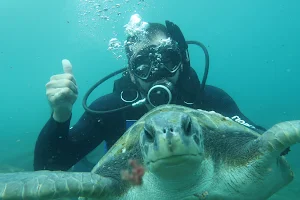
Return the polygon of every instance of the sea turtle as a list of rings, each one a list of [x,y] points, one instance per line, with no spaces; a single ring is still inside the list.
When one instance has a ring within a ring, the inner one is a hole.
[[[97,164],[91,172],[80,173],[76,172],[47,171],[25,172],[1,174],[0,179],[0,199],[51,199],[67,197],[80,197],[84,199],[127,200],[157,199],[164,200],[197,200],[201,199],[244,200],[258,200],[267,199],[293,180],[293,173],[284,157],[280,155],[285,149],[296,143],[300,142],[300,121],[290,121],[277,124],[261,135],[251,129],[213,111],[203,111],[175,105],[164,105],[156,108],[147,113],[126,132]],[[140,185],[135,185],[121,178],[120,171],[127,168],[127,163],[130,158],[143,165],[145,171],[132,161],[134,168],[131,174],[127,172],[124,177],[134,179]]]

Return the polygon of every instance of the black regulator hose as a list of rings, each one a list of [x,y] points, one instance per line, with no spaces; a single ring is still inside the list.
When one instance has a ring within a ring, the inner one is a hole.
[[[203,91],[205,87],[206,83],[209,70],[209,56],[208,51],[204,44],[200,43],[202,42],[194,41],[186,41],[187,44],[193,44],[197,45],[201,47],[204,53],[205,57],[205,69],[201,84],[201,91]]]
[[[144,104],[147,101],[144,99],[140,100],[132,104],[116,109],[104,111],[98,111],[90,109],[87,105],[87,100],[89,96],[93,91],[95,89],[101,84],[112,77],[127,70],[127,67],[125,67],[112,73],[108,75],[101,79],[92,86],[86,93],[83,98],[82,105],[84,109],[88,112],[92,114],[100,114],[111,113],[117,111],[118,111],[129,108],[130,107],[136,107]],[[209,55],[207,50],[205,46],[201,42],[195,41],[186,41],[187,44],[194,44],[201,47],[204,52],[205,56],[205,69],[203,78],[201,84],[201,91],[203,91],[205,86],[209,70]]]
[[[102,114],[109,113],[125,109],[131,107],[131,105],[128,105],[124,107],[112,110],[105,111],[101,111],[91,110],[87,105],[87,100],[89,96],[93,91],[95,89],[101,84],[112,77],[127,70],[127,67],[125,67],[112,73],[108,75],[101,79],[92,86],[86,93],[83,98],[82,104],[85,110],[90,113],[95,114]]]

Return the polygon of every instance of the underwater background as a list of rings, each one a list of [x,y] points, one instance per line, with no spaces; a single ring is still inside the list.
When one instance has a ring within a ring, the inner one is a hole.
[[[73,72],[79,88],[79,96],[73,108],[72,124],[76,122],[83,112],[82,98],[87,90],[97,81],[110,73],[126,66],[126,61],[123,50],[117,49],[109,49],[109,39],[116,38],[123,44],[125,39],[124,26],[133,14],[138,13],[144,21],[164,23],[166,19],[174,22],[181,28],[187,40],[196,40],[202,42],[208,49],[210,57],[210,68],[207,83],[224,89],[237,103],[242,112],[254,122],[266,128],[282,121],[300,119],[300,38],[300,11],[299,13],[300,1],[294,0],[285,1],[275,0],[230,0],[226,1],[216,0],[207,1],[201,0],[118,0],[54,0],[48,1],[30,0],[24,1],[17,0],[1,1],[0,2],[0,84],[1,88],[0,109],[0,171],[14,171],[33,170],[33,153],[35,142],[41,129],[52,114],[45,95],[45,85],[51,76],[62,72],[61,59],[69,59],[73,66]],[[286,156],[295,173],[294,181],[270,199],[299,199],[300,191],[300,145],[291,147],[291,152]],[[201,48],[190,46],[191,63],[201,79],[204,71],[204,56]],[[89,98],[89,103],[97,97],[112,91],[114,78],[101,85]],[[102,145],[89,155],[89,159],[96,161],[103,155]]]

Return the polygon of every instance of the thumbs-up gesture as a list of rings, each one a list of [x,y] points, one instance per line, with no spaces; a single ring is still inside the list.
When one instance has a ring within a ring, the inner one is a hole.
[[[72,66],[69,60],[64,59],[63,61],[62,59],[62,64],[64,72],[63,74],[58,74],[51,77],[49,82],[46,85],[46,94],[51,107],[53,111],[53,117],[55,121],[59,122],[63,122],[67,121],[70,117],[72,112],[72,108],[77,98],[78,94],[78,92],[76,82],[72,72]]]

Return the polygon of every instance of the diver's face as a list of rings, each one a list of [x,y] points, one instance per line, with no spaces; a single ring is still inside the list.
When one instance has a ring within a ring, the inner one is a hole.
[[[135,81],[136,79],[136,83],[137,81],[143,91],[147,91],[152,87],[153,83],[157,81],[158,80],[154,80],[150,82],[143,81],[142,79],[136,78]],[[177,83],[179,76],[180,73],[178,69],[174,75],[170,77],[166,77],[165,79],[169,81],[175,85]]]
[[[137,44],[134,50],[133,55],[130,61],[131,65],[131,70],[129,70],[131,74],[132,79],[134,83],[138,83],[143,91],[148,91],[153,84],[155,82],[162,79],[166,79],[174,84],[178,81],[179,74],[182,69],[181,56],[179,50],[175,44],[168,38],[164,34],[158,35],[149,42],[145,43]]]

